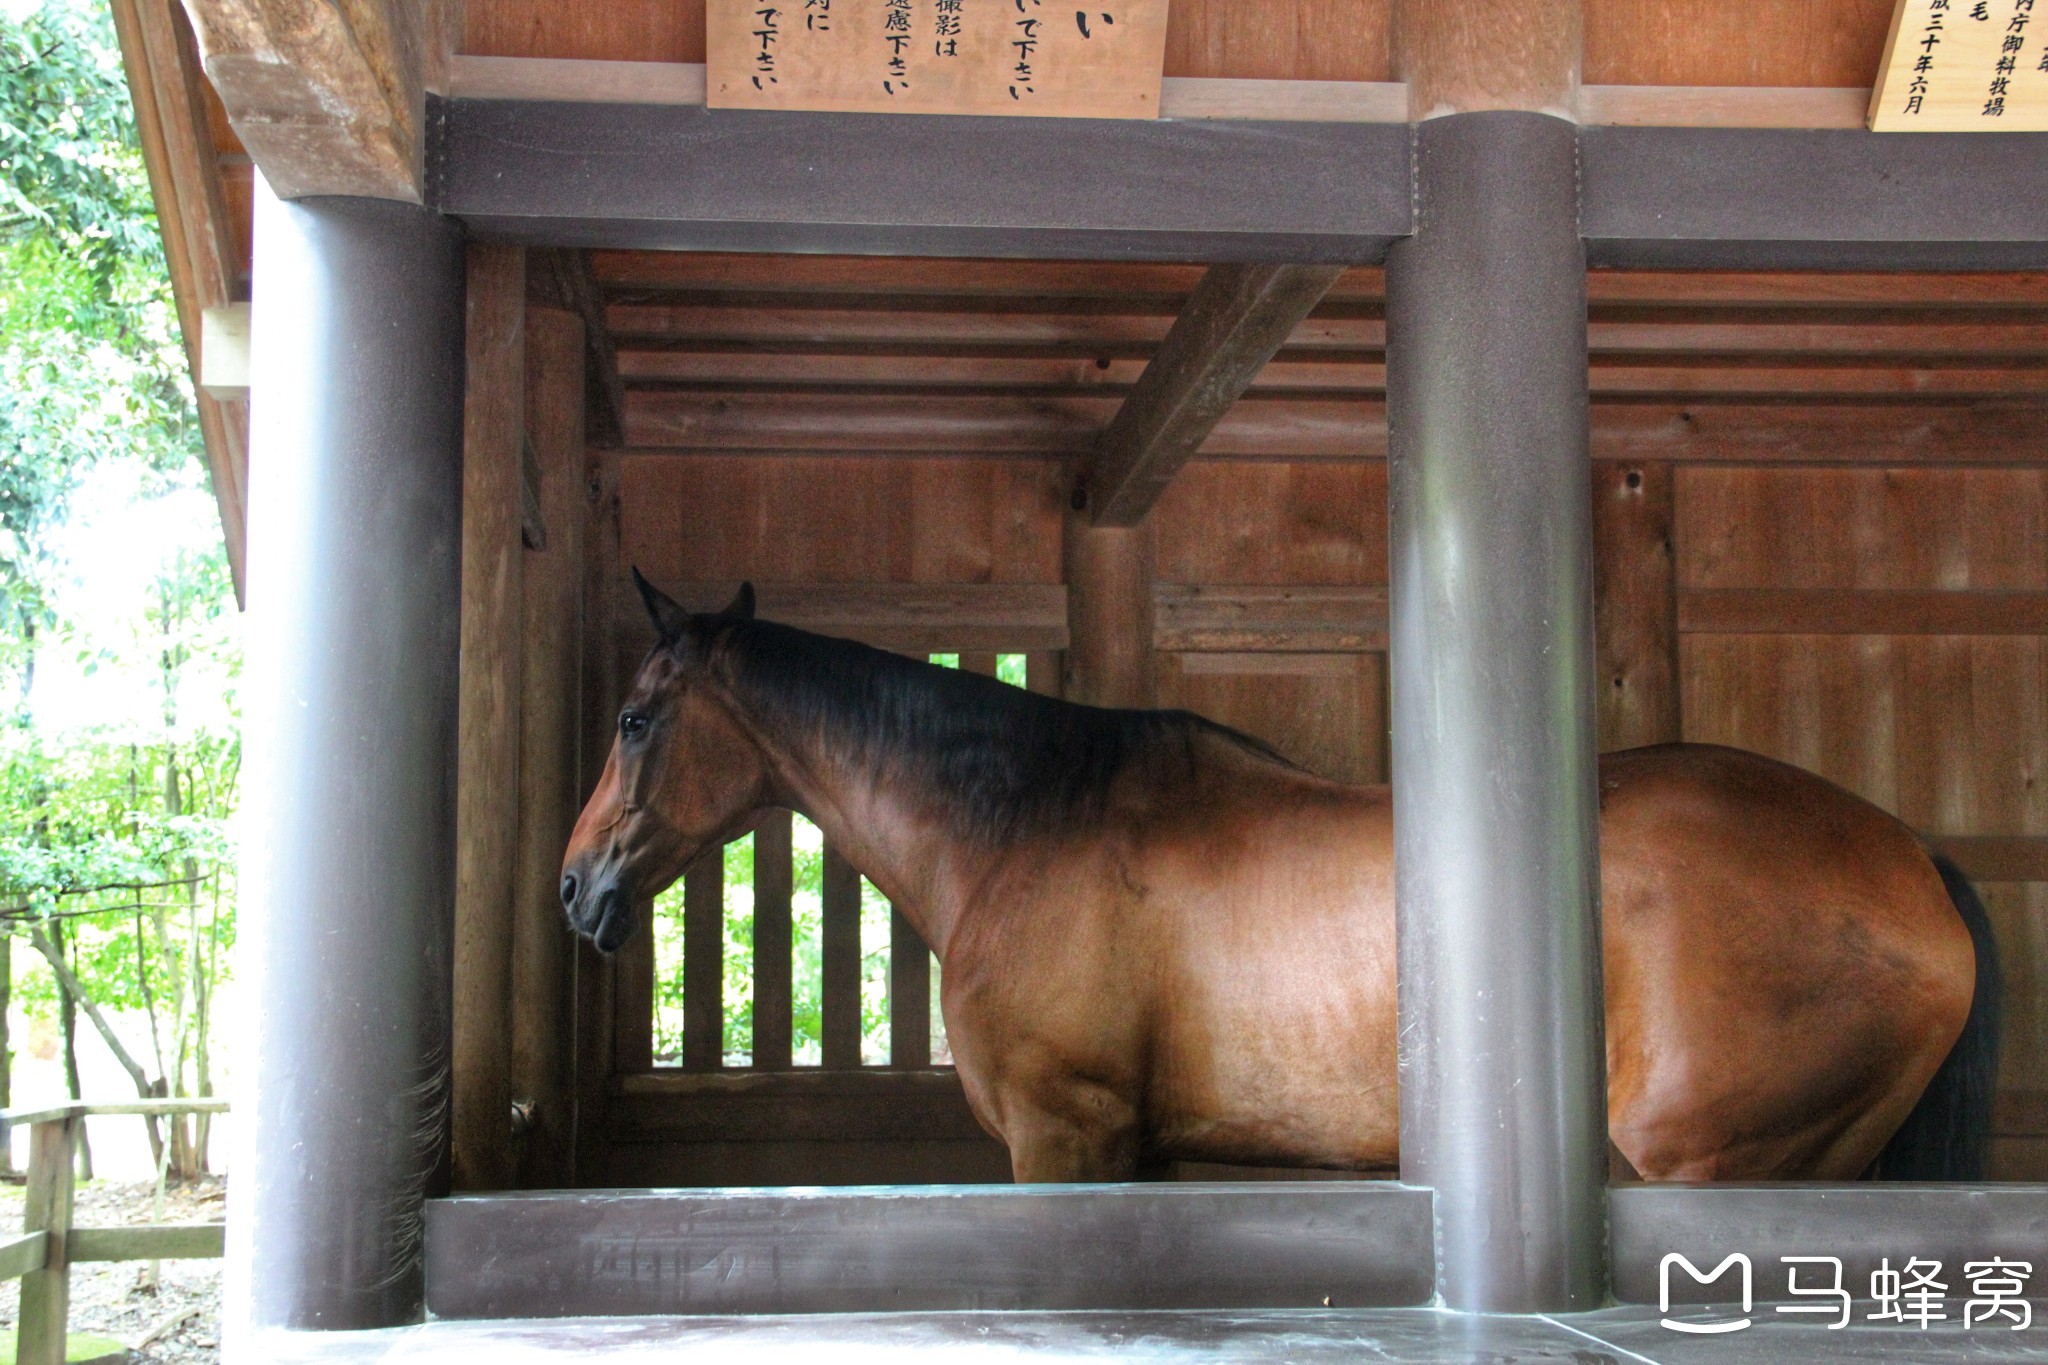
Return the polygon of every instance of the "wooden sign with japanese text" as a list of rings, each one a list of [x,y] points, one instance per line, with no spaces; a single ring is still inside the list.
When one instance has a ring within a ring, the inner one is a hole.
[[[1869,126],[1875,131],[2048,131],[2048,0],[2021,0],[1899,0],[1869,111]]]
[[[895,112],[1114,118],[1158,117],[1167,20],[1167,0],[1061,0],[709,0],[707,7],[707,102],[711,107],[859,112]]]

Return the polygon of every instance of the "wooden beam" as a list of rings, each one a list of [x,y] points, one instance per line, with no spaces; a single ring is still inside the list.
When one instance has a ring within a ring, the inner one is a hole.
[[[1339,266],[1213,266],[1174,323],[1135,388],[1097,440],[1089,460],[1076,477],[1077,500],[1092,527],[1130,527],[1143,521],[1180,468],[1202,447],[1227,412],[1341,273]]]
[[[310,5],[291,0],[186,0],[210,79],[221,98],[236,132],[275,192],[285,200],[313,195],[351,195],[422,202],[424,184],[425,98],[429,85],[441,83],[452,53],[451,0],[359,0],[355,3]]]
[[[1387,649],[1389,596],[1385,586],[1257,585],[1208,585],[1158,584],[1154,590],[1155,609],[1154,648],[1163,651],[1218,653],[1350,653]]]
[[[1592,472],[1594,552],[1596,678],[1599,746],[1602,752],[1677,741],[1682,738],[1679,687],[1674,524],[1674,471],[1668,463],[1595,461]]]
[[[1988,590],[1687,589],[1678,597],[1678,628],[1686,633],[1867,635],[2048,635],[2048,592]]]
[[[1922,837],[1935,850],[1953,859],[1973,882],[2048,882],[2048,835],[1952,835],[1926,834]]]
[[[67,1356],[66,1341],[70,1296],[69,1243],[74,1211],[74,1167],[76,1139],[85,1119],[78,1114],[32,1124],[27,1184],[24,1194],[23,1233],[45,1236],[45,1254],[42,1264],[23,1273],[19,1294],[17,1365],[62,1365]]]
[[[47,1257],[48,1236],[46,1232],[37,1231],[20,1234],[0,1241],[0,1280],[18,1279],[45,1266]]]
[[[584,365],[586,392],[587,440],[599,448],[615,448],[623,442],[625,402],[618,361],[603,302],[591,271],[588,253],[569,248],[550,248],[534,252],[531,277],[539,294],[548,302],[577,315],[583,322],[585,344]]]
[[[720,453],[1049,457],[1083,454],[1114,408],[1114,397],[863,396],[822,393],[634,393],[629,397],[629,446],[644,450]],[[1632,401],[1596,401],[1591,414],[1592,454],[1604,459],[1759,464],[2027,464],[2048,461],[2048,404],[2029,401],[1859,404]],[[1385,407],[1376,401],[1252,395],[1238,402],[1217,426],[1198,457],[1299,460],[1385,458]]]
[[[217,1259],[225,1255],[225,1223],[172,1223],[115,1227],[75,1228],[69,1235],[69,1257],[73,1263],[171,1259]]]
[[[518,836],[512,954],[511,1097],[532,1103],[532,1121],[517,1150],[517,1183],[524,1188],[562,1187],[572,1183],[573,1044],[569,1025],[575,1009],[573,982],[576,947],[558,896],[562,853],[579,812],[578,752],[582,720],[583,546],[586,512],[582,322],[562,310],[528,307],[526,315],[526,423],[540,519],[549,532],[539,547],[529,543],[521,564],[521,672]]]
[[[172,0],[113,0],[112,12],[126,72],[188,362],[196,384],[201,366],[202,319],[207,310],[234,302],[241,292],[241,273],[232,217],[226,208],[217,153],[205,109],[196,46],[183,14]],[[230,571],[238,602],[245,600],[246,506],[248,419],[246,400],[221,398],[195,388],[195,400]]]
[[[1860,87],[1621,86],[1580,86],[1576,114],[1582,124],[1863,129],[1870,91]],[[702,63],[622,61],[459,55],[454,59],[449,93],[465,98],[702,105],[705,95],[705,71]],[[1409,92],[1405,82],[1168,77],[1162,83],[1161,116],[1172,119],[1344,122],[1406,122],[1409,116]]]
[[[857,639],[877,647],[912,653],[993,650],[1012,653],[1068,646],[1067,590],[1059,584],[798,584],[756,582],[758,612],[763,618],[821,633]],[[658,586],[685,606],[696,611],[714,611],[732,599],[733,583],[662,583]],[[617,609],[641,631],[645,618],[631,581],[619,581],[614,588]]]
[[[622,682],[618,676],[615,583],[620,572],[619,458],[603,452],[587,460],[584,499],[581,672],[579,708],[582,716],[576,771],[576,803],[595,788],[611,755]],[[573,1016],[574,1096],[571,1186],[611,1184],[608,1161],[609,1082],[615,1070],[613,1017],[616,1011],[616,957],[605,957],[580,937],[576,942],[572,971],[575,1008]]]
[[[839,1070],[808,1068],[785,1072],[696,1075],[671,1071],[621,1078],[614,1087],[623,1114],[617,1139],[629,1142],[779,1141],[797,1142],[954,1141],[985,1137],[968,1109],[957,1073],[874,1068]]]
[[[1149,707],[1155,704],[1153,580],[1155,557],[1153,526],[1148,522],[1132,527],[1091,526],[1084,512],[1073,510],[1065,517],[1063,550],[1068,636],[1064,661],[1062,696],[1086,704],[1117,707]]]
[[[519,824],[521,705],[522,448],[525,437],[525,261],[523,248],[472,244],[468,273],[458,736],[452,1136],[455,1187],[464,1190],[508,1189],[514,1176],[511,1145],[512,951]]]

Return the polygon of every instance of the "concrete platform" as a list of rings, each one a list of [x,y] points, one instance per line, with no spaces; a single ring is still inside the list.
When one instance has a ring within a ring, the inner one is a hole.
[[[432,1361],[508,1365],[588,1359],[711,1362],[824,1361],[847,1365],[923,1360],[954,1362],[1024,1361],[1287,1362],[1297,1365],[1376,1362],[1388,1365],[1520,1365],[1537,1362],[1583,1365],[1775,1365],[1781,1362],[2048,1362],[2048,1321],[2022,1331],[1947,1323],[1928,1330],[1859,1324],[1840,1331],[1760,1314],[1753,1328],[1720,1336],[1686,1336],[1661,1326],[1656,1309],[1626,1306],[1574,1317],[1465,1317],[1423,1309],[1002,1313],[988,1312],[729,1317],[672,1317],[440,1322],[383,1332],[269,1335],[231,1352],[230,1361],[302,1365],[393,1365]]]

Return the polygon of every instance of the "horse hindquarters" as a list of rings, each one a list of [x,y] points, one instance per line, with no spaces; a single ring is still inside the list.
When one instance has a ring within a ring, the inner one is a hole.
[[[1912,1109],[1963,1027],[1972,993],[1972,942],[1914,834],[1891,816],[1820,778],[1758,756],[1700,745],[1607,756],[1602,763],[1603,900],[1607,942],[1611,1133],[1626,1158],[1651,1180],[1853,1179],[1865,1170]]]
[[[1948,858],[1936,855],[1933,861],[1952,902],[1970,933],[1975,954],[1976,982],[1971,1008],[1962,1033],[1904,1123],[1885,1146],[1871,1172],[1876,1180],[1974,1181],[1983,1179],[1998,1068],[2002,1019],[2002,980],[1996,943],[1985,906],[1961,870]]]

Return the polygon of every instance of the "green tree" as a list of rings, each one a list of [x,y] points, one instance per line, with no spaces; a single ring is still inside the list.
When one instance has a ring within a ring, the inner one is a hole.
[[[0,992],[10,983],[9,934],[22,934],[48,962],[51,972],[23,979],[27,1005],[60,1012],[70,1058],[75,1014],[81,1008],[107,1038],[143,1093],[209,1089],[208,1013],[233,906],[224,823],[233,806],[239,746],[235,735],[202,733],[181,722],[178,699],[192,662],[232,656],[231,614],[220,553],[173,565],[135,604],[133,637],[92,648],[112,661],[153,657],[161,715],[56,737],[38,730],[32,708],[38,661],[81,641],[80,623],[60,619],[58,532],[97,473],[117,464],[141,471],[144,496],[203,482],[205,465],[162,250],[110,13],[98,0],[46,0],[0,12],[0,679],[8,723],[0,737],[0,941]],[[150,1056],[130,1056],[104,1018],[117,1009],[143,1009],[152,1020]],[[204,1161],[205,1129],[173,1135],[180,1167]],[[0,1105],[8,1100],[4,1010],[0,1010]]]

